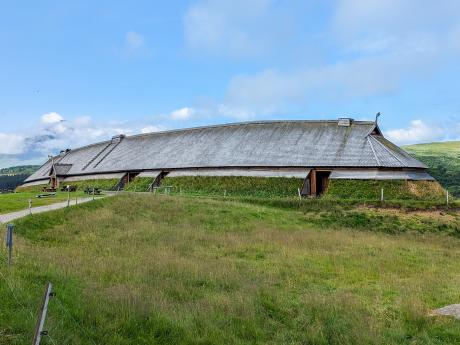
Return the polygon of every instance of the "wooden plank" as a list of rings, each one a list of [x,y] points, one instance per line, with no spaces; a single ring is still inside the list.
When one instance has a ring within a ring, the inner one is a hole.
[[[310,178],[311,182],[310,187],[312,197],[317,195],[316,180],[316,170],[312,169],[314,170],[311,170]]]
[[[309,172],[305,179],[304,180],[301,191],[302,196],[310,196],[311,192],[310,185],[311,185],[310,181],[310,177],[311,171],[309,171]]]

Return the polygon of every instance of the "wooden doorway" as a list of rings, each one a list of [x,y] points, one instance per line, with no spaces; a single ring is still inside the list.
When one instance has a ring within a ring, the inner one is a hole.
[[[312,169],[305,180],[303,185],[302,192],[302,196],[310,196],[314,197],[317,196],[321,196],[327,189],[329,181],[329,178],[331,171],[327,170],[318,170]]]
[[[326,171],[318,170],[320,171],[316,171],[316,196],[320,196],[325,192],[326,192],[329,182],[329,177],[331,173],[331,171]]]
[[[58,186],[58,180],[56,176],[52,176],[50,180],[50,186],[52,189],[56,189]]]

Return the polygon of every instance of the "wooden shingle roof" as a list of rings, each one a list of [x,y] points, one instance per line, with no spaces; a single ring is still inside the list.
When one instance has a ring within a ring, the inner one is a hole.
[[[201,127],[122,137],[72,150],[55,158],[55,163],[72,166],[65,174],[74,175],[129,171],[181,169],[187,168],[252,167],[291,167],[392,168],[405,168],[426,169],[425,165],[412,157],[403,150],[384,138],[380,133],[374,122],[364,121],[352,121],[350,126],[339,126],[336,121],[260,121]],[[27,182],[42,179],[48,176],[51,163],[47,162],[34,174],[28,178]]]

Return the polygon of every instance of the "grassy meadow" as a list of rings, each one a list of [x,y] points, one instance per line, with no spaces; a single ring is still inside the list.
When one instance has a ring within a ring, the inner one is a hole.
[[[35,198],[40,193],[34,192],[22,192],[20,193],[16,193],[0,194],[0,214],[2,214],[16,211],[26,209],[29,207],[29,200],[31,200],[33,207],[39,206],[43,206],[64,201],[66,201],[68,197],[68,192],[57,192],[55,196],[43,198]],[[72,199],[83,197],[86,195],[82,192],[73,192],[70,194]]]
[[[27,344],[31,342],[35,316],[46,281],[52,281],[57,296],[51,299],[46,327],[52,339],[44,337],[46,344],[183,344],[460,344],[460,322],[450,318],[427,316],[431,309],[460,301],[460,216],[458,211],[407,211],[358,207],[327,206],[312,202],[296,208],[270,206],[227,199],[151,195],[127,193],[70,208],[27,217],[16,221],[16,248],[12,270],[4,265],[4,245],[0,242],[0,344]],[[15,293],[16,299],[11,297],[10,287]]]

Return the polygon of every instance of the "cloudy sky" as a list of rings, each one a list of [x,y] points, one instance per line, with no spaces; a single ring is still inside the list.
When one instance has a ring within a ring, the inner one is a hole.
[[[345,116],[361,119],[373,119],[376,112],[382,112],[380,123],[385,135],[399,144],[460,139],[460,0],[214,0],[176,1],[45,1],[2,1],[0,15],[0,166],[29,163],[41,163],[48,154],[109,138],[118,133],[132,134],[207,124],[262,119],[333,119]]]

